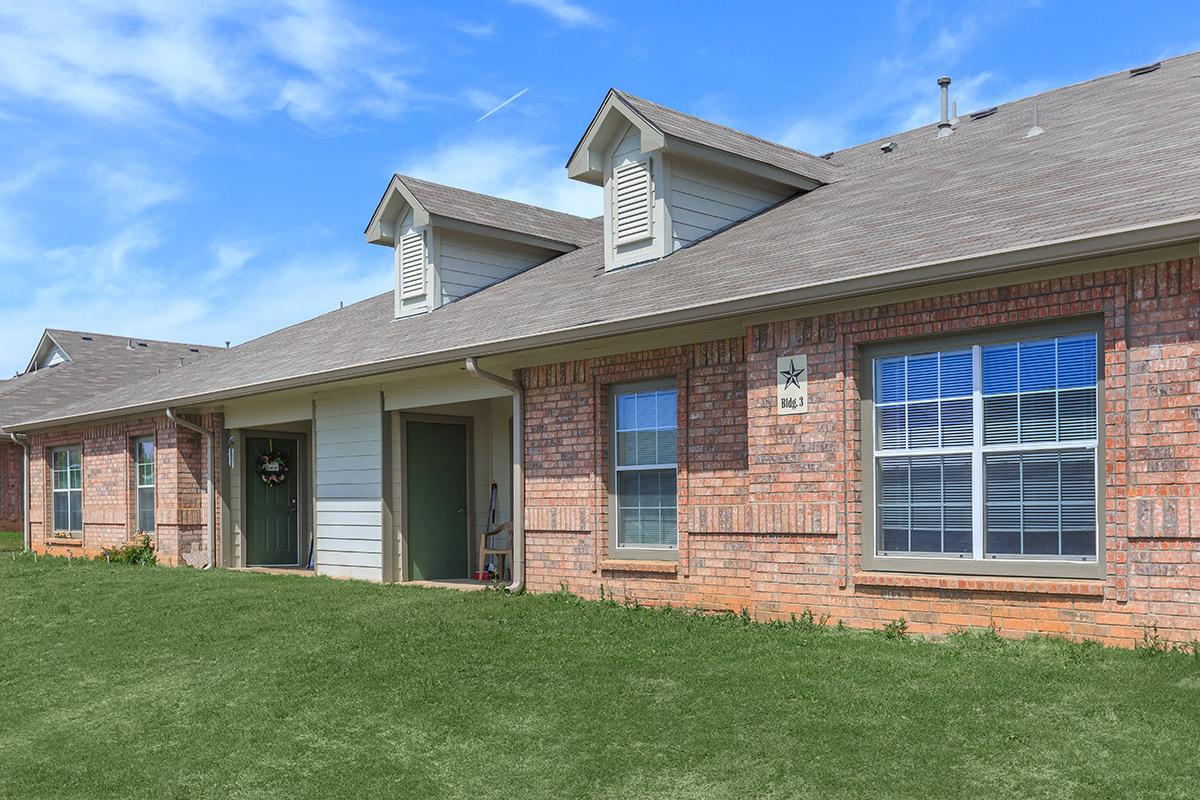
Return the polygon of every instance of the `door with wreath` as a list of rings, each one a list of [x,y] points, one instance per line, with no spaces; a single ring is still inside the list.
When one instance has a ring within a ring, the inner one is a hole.
[[[288,438],[246,437],[245,514],[247,552],[245,562],[247,566],[294,566],[298,564],[299,479],[296,470],[297,440]]]

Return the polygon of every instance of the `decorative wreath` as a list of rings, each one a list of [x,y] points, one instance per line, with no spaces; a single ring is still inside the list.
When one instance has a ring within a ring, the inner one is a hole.
[[[273,486],[283,484],[286,480],[288,472],[288,465],[284,455],[276,451],[270,451],[259,456],[256,471],[266,485]]]

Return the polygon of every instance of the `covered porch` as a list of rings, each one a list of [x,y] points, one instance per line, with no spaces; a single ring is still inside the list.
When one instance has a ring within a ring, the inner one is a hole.
[[[491,566],[496,579],[511,580],[513,560],[502,553],[480,554],[484,534],[511,522],[513,511],[513,397],[506,387],[469,375],[462,366],[443,366],[383,382],[341,385],[328,391],[282,393],[231,402],[224,409],[227,430],[226,501],[222,562],[228,567],[312,572],[318,575],[467,588],[489,584],[477,578]],[[512,548],[511,525],[487,541],[497,549]]]

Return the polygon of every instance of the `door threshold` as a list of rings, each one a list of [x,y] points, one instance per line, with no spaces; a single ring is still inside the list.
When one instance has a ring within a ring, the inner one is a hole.
[[[315,575],[315,570],[306,567],[302,567],[294,565],[250,565],[252,566],[232,567],[232,571],[253,572],[267,574],[282,574],[306,576],[311,576]]]
[[[413,580],[405,581],[402,585],[449,589],[464,591],[476,591],[491,588],[493,583],[467,578],[453,579]]]

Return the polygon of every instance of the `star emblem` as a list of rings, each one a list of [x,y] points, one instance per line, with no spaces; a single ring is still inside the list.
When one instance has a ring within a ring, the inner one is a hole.
[[[779,372],[780,376],[785,379],[784,389],[794,386],[800,388],[799,380],[801,376],[805,371],[804,367],[797,370],[794,360],[790,360],[788,369]]]

